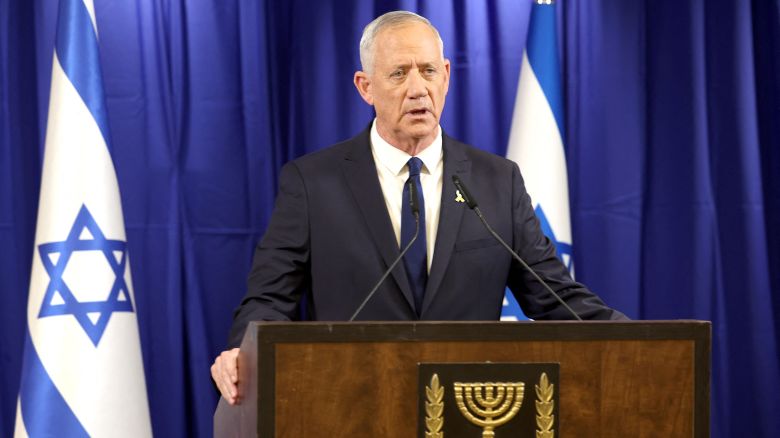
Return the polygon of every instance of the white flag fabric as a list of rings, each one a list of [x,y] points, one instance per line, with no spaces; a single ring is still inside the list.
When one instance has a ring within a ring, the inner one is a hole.
[[[535,2],[532,7],[526,49],[523,55],[507,153],[508,158],[518,163],[537,216],[540,220],[543,232],[554,243],[558,255],[573,275],[572,244],[566,161],[563,143],[563,116],[562,93],[558,55],[555,5]],[[501,319],[524,319],[513,297],[508,292]]]
[[[60,0],[52,73],[50,102],[27,315],[27,329],[15,431],[15,437],[144,437],[152,435],[125,231],[118,184],[109,149],[108,128],[99,60],[95,17],[92,0]]]

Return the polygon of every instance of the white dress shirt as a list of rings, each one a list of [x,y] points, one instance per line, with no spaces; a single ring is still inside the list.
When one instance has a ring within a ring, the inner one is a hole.
[[[378,177],[386,205],[399,247],[401,236],[402,192],[409,175],[407,163],[411,156],[405,152],[391,145],[380,136],[376,127],[376,120],[374,120],[370,133],[372,154],[377,168]],[[416,155],[423,163],[420,177],[425,206],[425,231],[427,251],[427,265],[429,273],[432,262],[439,220],[443,177],[443,164],[442,131],[440,126],[437,135],[432,144]]]

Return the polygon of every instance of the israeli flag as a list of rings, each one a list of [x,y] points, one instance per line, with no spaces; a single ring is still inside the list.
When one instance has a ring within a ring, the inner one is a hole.
[[[117,179],[108,146],[109,135],[98,53],[97,31],[92,0],[60,0],[52,73],[50,103],[27,315],[28,329],[24,346],[23,366],[15,427],[15,437],[145,437],[152,435],[124,226]]]
[[[543,231],[555,246],[558,255],[573,276],[572,245],[566,161],[562,135],[564,127],[561,80],[558,55],[555,5],[550,0],[537,0],[532,7],[525,52],[523,56],[507,154],[508,158],[518,163]],[[507,293],[501,319],[527,319],[521,314],[517,315],[520,309],[511,293]]]

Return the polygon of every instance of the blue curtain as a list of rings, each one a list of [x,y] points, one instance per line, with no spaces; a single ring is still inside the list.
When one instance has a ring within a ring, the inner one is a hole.
[[[95,0],[113,151],[123,202],[154,432],[159,436],[209,436],[216,397],[207,373],[212,359],[224,347],[232,310],[243,294],[252,248],[263,232],[273,205],[278,168],[286,161],[351,136],[367,125],[373,114],[353,89],[352,74],[359,65],[357,45],[363,26],[379,13],[394,9],[417,10],[439,26],[452,67],[452,82],[442,124],[449,134],[499,155],[505,152],[531,0],[367,1],[246,0],[189,2],[165,0],[125,2]],[[780,0],[560,1],[559,10],[566,108],[566,136],[578,278],[631,317],[646,319],[696,318],[713,320],[712,436],[772,436],[780,427],[780,371],[777,345],[780,297]],[[14,421],[47,113],[56,1],[0,0],[0,383],[0,435],[10,436]]]

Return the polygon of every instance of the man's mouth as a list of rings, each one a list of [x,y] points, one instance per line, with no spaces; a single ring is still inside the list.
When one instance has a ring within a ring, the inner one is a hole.
[[[419,109],[415,109],[408,111],[408,115],[409,114],[413,116],[418,116],[425,115],[428,111],[427,109],[423,108]]]

